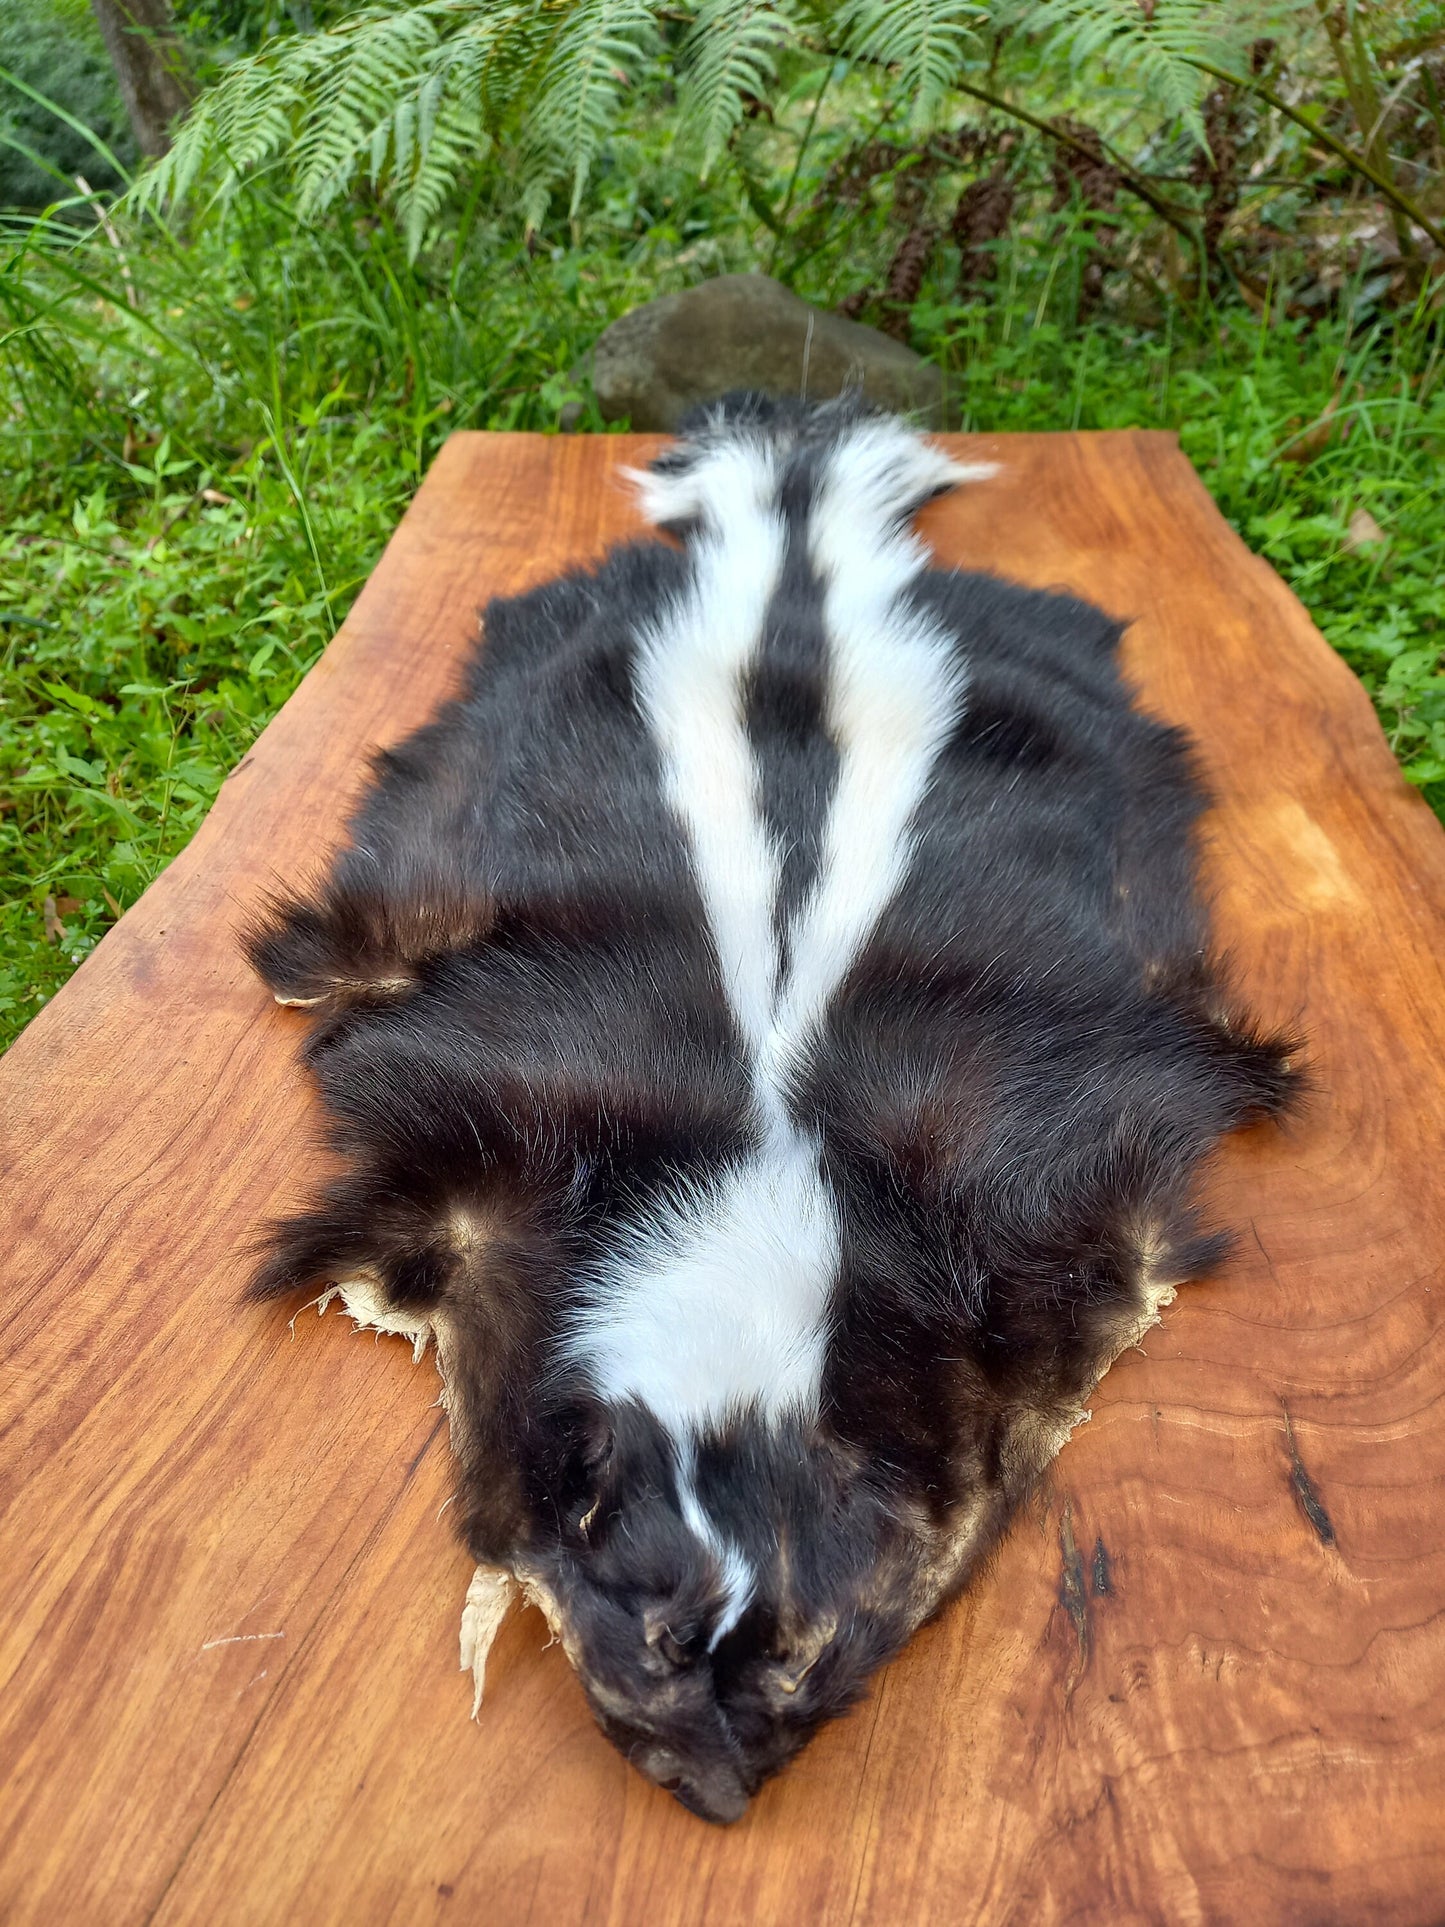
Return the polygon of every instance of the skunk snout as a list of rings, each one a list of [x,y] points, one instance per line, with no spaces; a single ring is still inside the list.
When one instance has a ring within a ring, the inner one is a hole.
[[[688,1704],[685,1711],[675,1707],[670,1718],[655,1691],[636,1678],[629,1687],[633,1703],[620,1717],[620,1694],[583,1677],[593,1711],[603,1732],[622,1755],[660,1790],[671,1793],[690,1813],[716,1824],[729,1824],[741,1818],[763,1775],[749,1773],[750,1762],[744,1758],[713,1695],[712,1683],[705,1669],[680,1682]]]
[[[740,1819],[748,1807],[750,1795],[738,1771],[727,1764],[715,1764],[700,1770],[691,1766],[666,1750],[660,1750],[650,1758],[640,1762],[647,1777],[662,1789],[669,1792],[691,1813],[715,1824],[728,1825]]]

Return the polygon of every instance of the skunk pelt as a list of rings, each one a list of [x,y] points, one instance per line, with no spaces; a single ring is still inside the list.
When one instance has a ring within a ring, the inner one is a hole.
[[[492,603],[460,694],[426,727],[381,757],[345,848],[318,890],[272,905],[249,953],[279,1000],[311,1009],[306,1053],[345,1173],[270,1236],[256,1295],[339,1291],[359,1320],[437,1344],[457,1464],[459,1529],[481,1570],[468,1600],[467,1652],[478,1668],[515,1583],[548,1613],[604,1731],[632,1763],[701,1816],[727,1821],[973,1573],[1077,1421],[1097,1379],[1187,1279],[1219,1263],[1227,1241],[1196,1215],[1195,1181],[1221,1134],[1289,1103],[1292,1041],[1258,1034],[1223,983],[1195,879],[1194,838],[1206,797],[1186,736],[1137,712],[1115,662],[1121,625],[1082,601],[933,567],[909,524],[922,502],[988,472],[961,467],[900,423],[846,403],[807,408],[742,396],[707,413],[637,481],[647,517],[674,539],[636,542],[519,598]]]

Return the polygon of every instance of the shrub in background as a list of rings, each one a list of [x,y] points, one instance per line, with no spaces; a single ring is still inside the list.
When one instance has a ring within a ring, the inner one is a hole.
[[[128,167],[136,155],[112,71],[88,8],[75,0],[7,0],[0,12],[0,65],[94,131]],[[113,193],[122,186],[121,176],[85,137],[40,104],[11,88],[0,86],[0,207],[38,210],[74,192],[76,174],[83,175],[96,190]]]

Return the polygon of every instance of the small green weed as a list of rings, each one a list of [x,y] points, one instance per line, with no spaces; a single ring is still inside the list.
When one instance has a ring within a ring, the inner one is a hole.
[[[476,236],[451,285],[418,277],[384,217],[301,231],[285,209],[250,200],[241,219],[185,248],[155,224],[113,238],[52,223],[17,223],[0,305],[11,332],[0,385],[5,525],[0,554],[0,1039],[11,1037],[188,839],[230,768],[315,659],[354,599],[441,440],[454,426],[553,427],[563,403],[588,400],[569,372],[584,340],[638,292],[637,269],[532,258],[525,247]]]
[[[1097,324],[1083,331],[992,305],[959,309],[923,302],[915,312],[915,337],[956,370],[963,395],[963,426],[992,431],[1056,428],[1171,427],[1232,526],[1284,577],[1367,688],[1406,775],[1445,817],[1445,519],[1441,514],[1440,460],[1445,446],[1445,397],[1436,327],[1428,314],[1354,332],[1348,318],[1313,324],[1283,317],[1261,319],[1239,306],[1190,331]]]

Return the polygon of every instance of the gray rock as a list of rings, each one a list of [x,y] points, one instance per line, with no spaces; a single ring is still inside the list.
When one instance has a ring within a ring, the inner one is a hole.
[[[942,426],[944,396],[942,372],[905,346],[878,331],[811,306],[780,283],[761,274],[723,275],[681,293],[662,297],[620,316],[598,339],[592,353],[592,378],[603,418],[628,418],[637,430],[672,432],[687,408],[739,388],[825,400],[855,386],[875,405],[916,416],[925,426]]]

